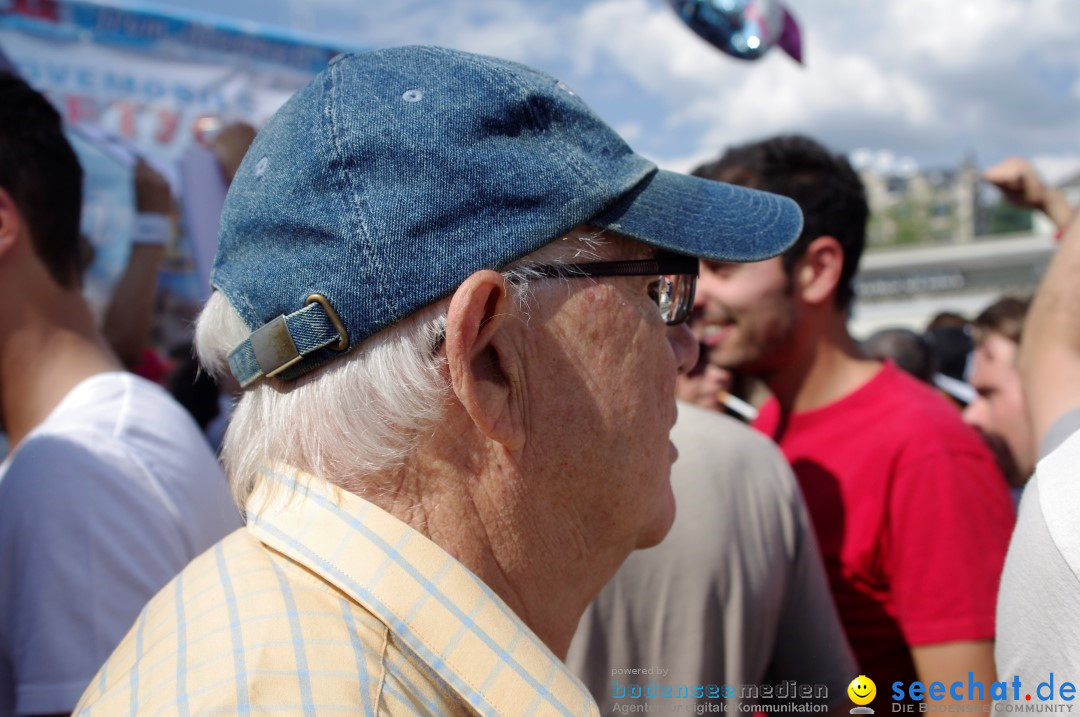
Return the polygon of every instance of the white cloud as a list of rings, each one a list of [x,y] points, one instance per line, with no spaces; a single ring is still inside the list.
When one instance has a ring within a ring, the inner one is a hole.
[[[688,125],[704,125],[701,142],[703,146],[717,147],[754,136],[813,126],[822,119],[853,112],[871,119],[887,119],[916,127],[930,126],[935,117],[930,93],[906,74],[883,66],[861,53],[831,46],[829,39],[812,29],[804,29],[810,64],[802,67],[777,50],[755,63],[741,62],[723,55],[691,33],[667,8],[644,0],[605,0],[591,4],[581,15],[577,61],[585,71],[604,62],[614,62],[641,87],[666,99],[669,111],[668,127],[672,130]]]
[[[742,62],[725,56],[692,33],[661,0],[460,0],[450,3],[415,0],[381,3],[352,0],[284,0],[304,30],[350,37],[354,44],[381,46],[416,42],[433,43],[512,58],[542,67],[565,80],[615,124],[635,146],[642,142],[668,166],[695,164],[726,145],[784,131],[803,131],[843,151],[868,146],[915,158],[924,165],[953,163],[970,151],[985,163],[1012,154],[1049,156],[1080,154],[1080,56],[1075,51],[1080,23],[1080,1],[1057,0],[785,0],[802,25],[806,65],[801,67],[777,49],[755,62]]]
[[[283,0],[300,22],[311,23],[310,32],[331,30],[339,37],[349,37],[351,43],[377,47],[411,44],[434,44],[473,52],[526,61],[549,57],[558,52],[561,44],[559,18],[566,15],[549,3],[530,4],[516,0],[456,0],[453,4],[423,0],[398,0],[390,3],[360,2],[353,0]],[[328,28],[319,17],[348,17],[347,23]]]
[[[627,143],[631,144],[644,134],[644,126],[639,122],[627,122],[615,126],[614,129]]]
[[[783,131],[805,131],[843,150],[860,146],[890,147],[928,163],[949,164],[970,151],[991,160],[1009,152],[1031,153],[1076,150],[1075,127],[1080,115],[1080,56],[1075,56],[1076,27],[1080,26],[1080,4],[1072,0],[886,0],[872,4],[851,0],[789,0],[802,24],[807,65],[800,67],[776,49],[754,64],[727,58],[691,33],[665,6],[654,0],[600,0],[585,7],[579,18],[574,60],[582,73],[614,63],[639,87],[667,103],[666,131],[687,133],[698,127],[697,157],[728,144]],[[1043,86],[1045,69],[1077,73],[1071,92]]]
[[[950,67],[965,67],[970,65],[987,45],[996,42],[1008,29],[1016,27],[1024,21],[1024,6],[1015,0],[953,0],[947,3],[936,0],[907,0],[903,2],[885,2],[878,5],[884,17],[877,36],[886,35],[895,40],[894,47],[906,58],[920,57],[939,65]]]
[[[663,168],[668,170],[685,173],[690,173],[696,168],[717,158],[717,151],[710,149],[697,151],[692,154],[684,156],[661,158],[656,160],[658,165]]]
[[[918,172],[919,164],[914,158],[907,156],[898,156],[893,152],[887,149],[873,149],[864,147],[855,149],[847,155],[855,170],[868,170],[881,175],[912,176]]]
[[[1072,154],[1068,155],[1036,155],[1030,159],[1045,181],[1050,184],[1056,184],[1076,176],[1080,169],[1080,154]]]

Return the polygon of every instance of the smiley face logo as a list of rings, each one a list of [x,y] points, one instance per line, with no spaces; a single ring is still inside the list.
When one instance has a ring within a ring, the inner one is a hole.
[[[873,701],[876,695],[876,686],[874,682],[864,675],[860,675],[851,682],[848,687],[848,695],[852,702],[858,705],[866,705]]]

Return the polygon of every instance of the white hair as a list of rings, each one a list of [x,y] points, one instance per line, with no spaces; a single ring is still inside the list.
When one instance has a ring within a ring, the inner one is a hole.
[[[344,356],[289,382],[265,378],[244,391],[236,405],[222,445],[222,458],[234,498],[241,509],[259,480],[260,467],[276,460],[323,478],[353,492],[360,492],[362,478],[401,464],[414,448],[417,437],[442,418],[451,387],[445,368],[446,359],[437,351],[445,332],[449,298],[443,298],[367,339]],[[509,282],[519,309],[528,321],[530,281],[538,276],[529,266],[593,260],[623,241],[595,232],[576,231],[513,263],[502,272]],[[201,364],[215,377],[228,374],[227,354],[248,337],[252,331],[220,292],[214,291],[197,320],[194,343]]]

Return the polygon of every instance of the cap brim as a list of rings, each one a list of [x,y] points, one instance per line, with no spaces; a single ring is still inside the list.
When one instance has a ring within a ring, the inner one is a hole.
[[[780,254],[794,243],[802,230],[802,214],[796,203],[788,198],[765,192],[659,169],[612,205],[587,223],[675,252],[718,261],[745,262],[764,260]]]

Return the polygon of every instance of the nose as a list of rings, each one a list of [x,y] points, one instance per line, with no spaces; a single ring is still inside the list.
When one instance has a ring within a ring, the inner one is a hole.
[[[688,373],[697,363],[699,351],[699,345],[686,322],[674,326],[668,326],[667,331],[667,337],[676,358],[677,370],[680,375]]]

